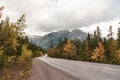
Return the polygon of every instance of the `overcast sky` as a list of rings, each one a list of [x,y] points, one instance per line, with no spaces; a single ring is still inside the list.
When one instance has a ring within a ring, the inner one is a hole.
[[[91,34],[98,24],[102,30],[102,32],[105,36],[107,33],[107,29],[111,24],[113,27],[114,32],[120,25],[118,24],[120,21],[120,0],[0,0],[0,6],[4,6],[3,17],[4,18],[7,16],[9,16],[13,22],[14,21],[16,20],[23,14],[27,15],[26,16],[26,24],[28,25],[25,31],[27,34],[34,35],[43,35],[50,32],[55,31],[66,29],[70,30],[77,29],[81,29],[86,32],[91,32]]]

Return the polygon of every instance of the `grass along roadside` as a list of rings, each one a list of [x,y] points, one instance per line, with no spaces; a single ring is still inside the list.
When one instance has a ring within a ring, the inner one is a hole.
[[[31,70],[32,62],[32,58],[30,58],[21,62],[19,61],[15,63],[9,63],[8,66],[0,69],[0,80],[27,80],[29,76],[30,77],[32,75]]]

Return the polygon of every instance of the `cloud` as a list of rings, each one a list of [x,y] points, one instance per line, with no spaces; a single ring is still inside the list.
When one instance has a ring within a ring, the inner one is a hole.
[[[28,27],[26,30],[27,33],[29,34],[34,33],[38,33],[36,34],[43,32],[47,33],[48,32],[64,29],[68,29],[70,30],[83,27],[84,26],[89,26],[89,25],[105,21],[114,19],[119,18],[120,14],[120,1],[118,0],[33,0],[35,1],[31,0],[1,0],[0,3],[0,5],[4,5],[5,7],[5,9],[3,13],[4,15],[2,16],[11,16],[9,17],[13,20],[16,20],[20,15],[24,14],[26,15],[26,19]]]
[[[114,34],[113,33],[113,37],[117,38],[117,35],[118,27],[120,27],[120,23],[119,25],[120,19],[116,19],[114,20],[110,20],[106,22],[103,22],[97,23],[87,26],[80,28],[82,30],[87,33],[89,32],[89,33],[93,34],[96,29],[97,26],[99,26],[101,30],[102,36],[103,37],[107,37],[107,36],[109,32],[108,32],[110,25],[112,26],[112,30]]]
[[[52,6],[52,10],[48,10],[50,11],[48,15],[51,16],[47,18],[43,21],[46,22],[48,22],[48,24],[43,24],[43,22],[39,25],[43,25],[42,24],[48,28],[44,29],[44,31],[49,31],[52,29],[50,28],[55,29],[57,28],[58,29],[66,28],[64,29],[74,29],[79,27],[86,26],[90,24],[97,23],[95,22],[102,21],[108,19],[107,16],[108,18],[107,10],[110,6],[112,2],[111,0],[108,4],[108,2],[104,0],[99,1],[97,0],[93,0],[93,2],[92,2],[89,0],[76,0],[72,1],[68,0],[61,1],[59,0],[59,1],[53,8]]]

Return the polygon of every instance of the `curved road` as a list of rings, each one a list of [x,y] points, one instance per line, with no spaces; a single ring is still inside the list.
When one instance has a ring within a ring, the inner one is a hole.
[[[68,60],[60,59],[45,57],[39,57],[39,59],[48,64],[65,72],[81,80],[120,80],[120,66],[118,65],[114,65],[104,64],[94,63],[86,62],[78,61]]]

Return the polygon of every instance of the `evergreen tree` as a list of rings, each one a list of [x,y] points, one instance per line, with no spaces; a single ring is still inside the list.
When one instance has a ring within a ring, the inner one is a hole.
[[[24,37],[25,35],[24,30],[26,27],[25,21],[26,23],[25,19],[25,15],[23,15],[17,20],[16,25],[16,29],[15,30],[19,37]]]
[[[100,40],[101,42],[101,31],[98,25],[96,32],[97,40],[97,44]]]
[[[95,30],[94,33],[92,40],[92,44],[91,47],[92,45],[92,50],[94,50],[97,46],[97,35]]]
[[[88,32],[87,38],[86,38],[88,41],[89,47],[91,50],[91,36]]]
[[[106,51],[109,47],[108,44],[108,38],[107,40],[104,36],[103,40],[103,44]]]
[[[106,36],[109,37],[110,41],[111,40],[113,39],[113,35],[114,33],[112,29],[112,28],[111,24],[108,31],[110,33]]]
[[[91,50],[90,49],[88,40],[85,40],[84,43],[84,51],[85,55],[89,60],[89,58],[91,55]]]
[[[117,39],[118,50],[119,48],[120,50],[120,28],[118,28]]]

